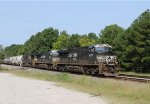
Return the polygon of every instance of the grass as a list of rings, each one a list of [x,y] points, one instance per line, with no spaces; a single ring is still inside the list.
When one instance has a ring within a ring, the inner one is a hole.
[[[8,72],[9,70],[5,68],[1,68],[0,66],[0,72]]]
[[[139,83],[137,82],[124,81],[120,81],[112,79],[108,79],[98,78],[81,75],[76,75],[65,73],[46,72],[32,72],[21,70],[13,70],[9,71],[5,71],[5,72],[9,72],[14,74],[18,76],[20,76],[37,79],[49,81],[52,81],[60,83],[61,86],[68,88],[73,89],[84,92],[88,93],[93,94],[93,97],[96,96],[102,97],[103,98],[111,104],[149,104],[150,102],[150,84]]]

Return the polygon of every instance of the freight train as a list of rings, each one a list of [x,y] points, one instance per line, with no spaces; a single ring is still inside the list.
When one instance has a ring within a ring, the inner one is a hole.
[[[116,54],[112,51],[112,47],[108,44],[98,44],[94,45],[81,47],[77,47],[68,49],[58,50],[53,50],[46,52],[36,53],[30,54],[32,55],[26,54],[18,56],[14,56],[9,58],[4,59],[3,63],[6,64],[18,65],[23,66],[27,66],[35,68],[42,68],[50,70],[69,71],[85,73],[86,74],[92,74],[110,76],[116,74],[119,68],[118,61]]]

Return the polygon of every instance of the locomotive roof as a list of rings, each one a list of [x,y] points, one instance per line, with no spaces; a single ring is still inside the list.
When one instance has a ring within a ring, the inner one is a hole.
[[[68,51],[68,49],[64,49],[62,50],[58,50],[58,53],[67,53]]]
[[[54,52],[61,53],[65,53],[69,52],[70,49],[72,50],[73,49],[83,48],[86,47],[84,48],[88,47],[86,48],[90,47],[88,48],[95,47],[108,47],[113,48],[108,44],[92,44],[94,45],[80,47],[76,47],[72,48],[68,49],[56,50],[47,51],[47,52],[34,53],[31,55],[38,55],[36,56],[41,55],[47,53],[54,53],[52,52],[56,53]]]
[[[92,44],[94,45],[80,47],[75,47],[67,49],[59,50],[58,49],[58,53],[66,53],[70,51],[71,50],[77,50],[81,48],[86,48],[99,47],[108,47],[113,48],[108,44]]]
[[[40,55],[51,53],[57,53],[59,51],[57,50],[52,50],[50,51],[43,52],[33,53],[31,55],[41,56]]]
[[[31,54],[34,55],[38,56],[39,54],[39,56],[43,54],[49,53],[49,51],[47,52],[43,52],[35,53]]]
[[[96,44],[89,46],[90,47],[108,47],[113,48],[108,44]]]

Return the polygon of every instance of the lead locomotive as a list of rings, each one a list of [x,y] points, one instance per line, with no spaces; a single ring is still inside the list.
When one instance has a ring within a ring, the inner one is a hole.
[[[84,46],[86,47],[74,48],[66,50],[58,51],[60,58],[58,65],[61,69],[68,70],[77,70],[84,73],[91,74],[98,74],[111,75],[116,73],[118,69],[118,63],[117,58],[114,52],[112,52],[112,47],[110,45],[106,44],[96,44],[98,45]]]

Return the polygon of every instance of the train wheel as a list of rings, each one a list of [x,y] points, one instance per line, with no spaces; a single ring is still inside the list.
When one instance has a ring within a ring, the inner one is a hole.
[[[89,68],[85,68],[84,70],[86,74],[90,75],[91,73],[90,69]]]
[[[80,65],[79,70],[81,70],[82,74],[85,74],[85,71],[82,65],[81,67]]]

